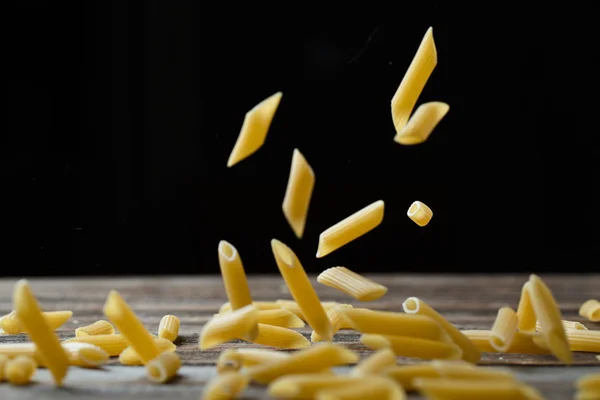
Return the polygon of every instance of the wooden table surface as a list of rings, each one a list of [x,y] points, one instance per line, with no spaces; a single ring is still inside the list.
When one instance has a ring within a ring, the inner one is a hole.
[[[258,346],[242,343],[229,343],[207,351],[198,350],[198,334],[203,325],[226,299],[221,279],[217,276],[206,277],[188,277],[45,279],[30,279],[31,285],[43,308],[48,311],[68,309],[73,310],[74,316],[67,324],[57,331],[62,339],[73,337],[75,328],[103,318],[102,307],[109,290],[116,289],[120,292],[151,332],[156,332],[161,317],[166,314],[176,314],[181,320],[180,337],[176,343],[184,364],[179,378],[171,385],[155,385],[147,382],[143,367],[120,366],[114,358],[107,367],[99,370],[88,370],[74,367],[70,369],[63,388],[54,388],[47,370],[41,369],[36,373],[35,384],[25,387],[16,387],[0,383],[0,400],[53,399],[199,399],[205,382],[216,374],[214,364],[223,349],[239,346]],[[380,310],[401,311],[401,304],[408,296],[419,296],[461,329],[490,329],[499,307],[507,305],[516,309],[522,284],[527,280],[527,275],[397,275],[370,275],[371,278],[388,286],[389,293],[377,302],[360,303],[335,290],[312,281],[322,301],[338,301]],[[549,399],[572,399],[574,380],[587,373],[600,373],[600,361],[591,353],[575,353],[573,367],[562,366],[553,356],[484,353],[481,364],[511,368],[522,380],[535,386]],[[600,274],[592,275],[541,275],[552,290],[561,307],[565,319],[582,321],[591,329],[600,330],[600,323],[585,322],[577,314],[578,306],[587,299],[600,297]],[[251,290],[255,300],[290,299],[289,294],[280,276],[254,276],[249,278]],[[359,335],[352,331],[340,331],[334,339],[365,356],[372,353],[358,342]],[[16,280],[4,279],[0,281],[0,315],[11,312],[12,287]],[[243,399],[268,399],[263,388],[253,386],[244,394]],[[26,335],[0,335],[0,343],[28,341]],[[306,335],[310,335],[310,328],[298,330]],[[399,363],[412,362],[399,357]],[[419,395],[409,395],[411,399],[419,399]]]

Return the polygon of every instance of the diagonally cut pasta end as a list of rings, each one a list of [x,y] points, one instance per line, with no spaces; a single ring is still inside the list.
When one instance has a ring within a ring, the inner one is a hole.
[[[235,259],[237,255],[237,249],[232,245],[228,242],[224,240],[219,241],[218,250],[219,255],[226,259],[227,261],[231,261]]]
[[[564,340],[561,336],[552,332],[547,335],[545,339],[549,348],[550,348],[558,359],[562,362],[566,364],[572,364],[572,353],[569,347],[568,342]]]
[[[272,239],[271,244],[272,250],[276,257],[278,259],[287,265],[288,267],[293,268],[294,266],[294,258],[291,253],[291,250],[284,244],[280,241],[276,239]]]

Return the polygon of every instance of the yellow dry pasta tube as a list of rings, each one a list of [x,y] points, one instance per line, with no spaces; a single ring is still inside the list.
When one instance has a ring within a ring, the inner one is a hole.
[[[344,313],[344,309],[352,308],[352,306],[347,304],[340,304],[336,306],[327,310],[326,314],[330,321],[332,326],[332,331],[334,335],[341,329],[342,325],[347,326],[347,322]],[[321,337],[317,332],[313,331],[311,335],[311,341],[316,342],[325,341]]]
[[[259,310],[268,310],[279,309],[283,307],[277,302],[273,301],[255,301],[251,303]],[[226,302],[221,306],[219,310],[219,314],[223,314],[228,312],[232,310],[231,302]]]
[[[291,167],[286,190],[282,206],[283,213],[297,238],[301,239],[303,235],[310,203],[315,183],[315,175],[313,170],[304,157],[298,149],[294,149],[293,154]]]
[[[158,333],[158,337],[167,339],[172,342],[176,340],[179,334],[180,322],[179,318],[174,315],[166,315],[162,317],[162,318],[159,324]]]
[[[363,377],[359,382],[349,384],[345,386],[341,387],[325,389],[318,391],[315,396],[315,400],[405,400],[406,395],[403,389],[394,381],[386,377],[378,376]]]
[[[600,391],[600,373],[596,373],[594,374],[587,374],[583,376],[577,380],[575,386],[578,390],[587,391]]]
[[[409,297],[402,305],[404,311],[408,314],[415,314],[424,315],[433,318],[446,332],[450,337],[454,343],[460,347],[463,353],[462,358],[466,361],[476,364],[479,360],[481,356],[480,352],[472,342],[452,324],[423,301],[416,297]]]
[[[115,333],[115,330],[113,326],[110,322],[103,320],[99,320],[89,325],[75,329],[75,336],[77,337],[97,335],[110,335]]]
[[[158,383],[166,383],[175,377],[181,367],[181,360],[178,354],[174,352],[163,352],[156,358],[146,363],[146,369],[148,378],[151,382]]]
[[[17,385],[25,385],[29,383],[35,374],[37,367],[35,360],[31,357],[21,355],[7,361],[4,367],[4,374],[5,378],[10,384]]]
[[[379,374],[384,370],[389,367],[396,365],[396,356],[393,350],[386,348],[382,348],[363,360],[352,369],[350,373],[351,376],[359,376],[375,375]]]
[[[332,340],[333,334],[331,323],[304,269],[295,253],[289,247],[274,238],[271,242],[272,251],[281,274],[292,296],[298,305],[305,319],[314,331],[325,340]]]
[[[537,345],[533,340],[536,336],[519,332],[516,333],[509,348],[502,352],[507,353],[538,354],[549,354],[548,350]],[[488,330],[462,330],[461,332],[470,339],[479,350],[485,352],[499,352],[491,345],[492,331]]]
[[[412,337],[373,334],[363,334],[360,339],[361,343],[371,349],[376,350],[387,348],[391,348],[397,356],[417,358],[426,360],[435,359],[445,359],[454,360],[459,359],[463,356],[461,348],[453,343],[442,342]]]
[[[224,314],[215,314],[203,327],[200,333],[200,340],[199,345],[201,349],[207,349],[234,339],[254,340],[258,334],[258,326],[257,321],[258,315],[258,311],[252,304]]]
[[[51,373],[56,384],[60,386],[67,373],[69,364],[67,355],[57,337],[44,317],[36,300],[28,284],[27,280],[21,280],[15,284],[13,299],[13,305],[20,324],[28,334],[32,341],[36,345],[37,351]]]
[[[437,53],[431,26],[426,32],[412,61],[391,101],[391,110],[394,126],[397,132],[401,131],[408,122],[417,101],[425,85],[437,64]]]
[[[19,355],[23,355],[33,357],[37,357],[35,343],[0,343],[0,356],[5,356],[9,358],[13,358]]]
[[[414,201],[409,208],[407,212],[407,216],[414,222],[421,227],[427,226],[432,218],[433,214],[432,210],[428,206],[423,203],[419,201]]]
[[[146,363],[157,357],[160,353],[153,336],[149,333],[128,305],[122,298],[116,290],[112,290],[109,294],[105,304],[103,308],[103,312],[122,334],[130,346],[134,348],[144,363]]]
[[[416,378],[439,378],[440,375],[436,368],[430,363],[418,363],[420,364],[406,365],[400,365],[388,367],[382,371],[382,375],[389,377],[395,381],[407,391],[415,391],[416,387],[413,383]]]
[[[333,267],[324,271],[317,277],[317,281],[325,285],[339,290],[347,294],[360,301],[373,301],[378,299],[387,293],[388,289],[384,286],[362,276],[352,271],[345,267]]]
[[[600,353],[600,331],[594,330],[567,330],[566,333],[569,346],[572,351],[591,352]]]
[[[588,330],[588,328],[580,322],[575,321],[563,320],[562,323],[565,330]],[[536,331],[540,332],[543,329],[539,322],[536,322]]]
[[[442,119],[443,119],[450,109],[449,105],[443,102],[428,102],[419,106],[406,125],[398,131],[394,139],[398,143],[402,145],[415,145],[425,142]]]
[[[221,273],[229,302],[233,310],[252,304],[252,300],[244,268],[239,253],[235,247],[226,241],[221,240],[218,247],[218,255]]]
[[[546,343],[553,354],[563,363],[568,364],[572,363],[572,355],[562,322],[562,316],[559,308],[550,290],[540,278],[536,275],[532,274],[529,280],[531,284],[530,291],[532,305],[536,316],[542,329],[542,334]]]
[[[129,346],[122,351],[119,355],[119,362],[124,365],[144,365],[143,361],[139,355],[133,347]],[[158,348],[160,353],[171,352],[175,352],[177,346],[169,340],[164,338],[155,338],[154,340],[156,345]]]
[[[484,381],[476,380],[417,378],[413,384],[422,395],[429,399],[462,400],[501,400],[505,399],[518,400],[544,400],[543,396],[535,389],[519,382],[497,381]]]
[[[492,334],[490,341],[493,348],[500,352],[506,351],[509,347],[517,331],[517,325],[518,323],[516,313],[514,310],[509,307],[501,307],[499,310],[491,330]]]
[[[279,299],[274,302],[281,308],[283,308],[293,313],[297,316],[304,321],[307,321],[301,310],[299,306],[295,301]],[[321,305],[325,311],[327,311],[332,308],[340,304],[341,303],[335,302],[321,302]]]
[[[369,232],[378,226],[382,222],[384,215],[384,200],[378,200],[351,215],[327,229],[320,234],[316,257],[321,258],[327,255]]]
[[[590,299],[583,303],[580,307],[579,311],[579,315],[593,322],[600,322],[600,301],[594,299]]]
[[[507,381],[511,382],[516,381],[515,377],[509,370],[503,369],[496,369],[477,367],[471,364],[464,362],[434,360],[430,362],[441,378],[452,379],[458,379],[478,381]]]
[[[316,344],[309,348],[294,353],[287,358],[263,365],[258,365],[247,369],[247,374],[255,381],[259,383],[266,384],[281,376],[292,374],[299,374],[320,371],[330,367],[341,365],[357,363],[359,357],[356,353],[339,345],[328,343]]]
[[[283,349],[300,349],[310,347],[310,341],[299,332],[289,329],[272,325],[258,324],[258,335],[252,340],[250,342],[257,344]]]
[[[290,311],[282,308],[283,309],[265,310],[258,310],[258,322],[262,324],[277,326],[285,328],[301,328],[305,326],[304,321]]]
[[[67,343],[62,343],[62,347],[67,353],[70,365],[73,365],[86,368],[96,368],[106,363],[109,359],[108,353],[99,347],[88,343],[76,342],[71,342]]]
[[[56,330],[65,324],[72,316],[72,311],[68,310],[58,311],[42,312],[43,316],[51,330]],[[15,311],[12,312],[2,317],[0,321],[0,326],[4,331],[5,333],[14,334],[25,333],[24,329],[19,322]]]
[[[266,349],[242,348],[236,348],[232,349],[228,349],[220,353],[216,367],[218,373],[233,372],[240,370],[243,367],[248,367],[272,362],[289,357],[289,353]]]
[[[520,332],[534,334],[536,331],[536,317],[531,300],[531,294],[530,292],[531,284],[528,280],[522,287],[521,295],[517,309],[518,329]]]
[[[86,343],[94,345],[99,347],[105,351],[111,356],[118,356],[125,348],[129,346],[128,342],[122,334],[113,334],[111,335],[104,335],[82,336],[69,339],[63,341],[63,343],[76,342]]]
[[[9,359],[8,356],[1,354],[0,355],[0,382],[3,382],[5,378],[4,373],[5,366]]]
[[[227,167],[231,167],[254,153],[264,144],[273,118],[279,105],[282,96],[282,92],[277,92],[266,99],[262,101],[246,113],[240,133],[230,155],[227,163]]]
[[[246,389],[250,382],[250,378],[246,375],[233,372],[222,374],[210,380],[206,385],[203,392],[202,400],[228,400],[238,398],[238,395]]]
[[[361,377],[334,375],[319,373],[295,374],[282,376],[271,382],[268,387],[268,394],[272,397],[280,399],[312,399],[320,390],[343,387],[353,383],[361,382]]]
[[[343,310],[346,319],[353,329],[362,333],[368,333],[388,335],[405,336],[440,341],[449,341],[448,335],[439,323],[428,315],[411,314],[383,311],[377,311],[364,308],[352,308]]]

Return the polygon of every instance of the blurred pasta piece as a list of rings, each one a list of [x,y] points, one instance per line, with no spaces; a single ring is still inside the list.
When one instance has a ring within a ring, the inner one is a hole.
[[[384,286],[375,282],[356,273],[345,267],[332,267],[324,271],[317,277],[317,281],[325,285],[339,290],[347,294],[360,301],[373,301],[379,299],[387,293],[388,289]]]

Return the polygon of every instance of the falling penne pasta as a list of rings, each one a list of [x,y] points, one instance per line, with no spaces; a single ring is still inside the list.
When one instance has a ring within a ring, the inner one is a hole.
[[[159,324],[158,333],[158,338],[164,338],[172,342],[176,340],[179,334],[180,322],[179,318],[174,315],[166,315],[162,317],[162,318]]]
[[[295,301],[289,300],[279,299],[274,302],[281,308],[283,308],[293,313],[301,319],[306,322],[306,319],[301,310],[299,306]],[[327,311],[332,308],[340,304],[340,303],[336,302],[326,301],[320,303],[325,311]]]
[[[56,330],[65,324],[72,316],[72,311],[68,310],[59,311],[41,312],[51,330]],[[0,327],[6,334],[18,334],[26,332],[20,324],[15,311],[14,311],[2,317],[0,321]]]
[[[499,310],[491,330],[492,334],[490,341],[493,348],[500,352],[506,351],[510,346],[517,331],[518,320],[515,311],[509,307],[501,307]]]
[[[531,387],[518,382],[502,381],[450,379],[449,379],[416,378],[414,384],[418,391],[428,399],[454,399],[469,400],[492,399],[512,399],[543,400],[543,396],[535,389]]]
[[[425,142],[442,119],[443,119],[450,109],[449,105],[443,102],[430,102],[420,105],[410,118],[407,124],[396,133],[394,140],[398,143],[404,145],[415,145]]]
[[[504,381],[513,382],[517,380],[515,376],[507,369],[496,369],[480,367],[476,367],[470,363],[461,362],[434,360],[430,363],[439,374],[440,378],[451,379],[455,380],[457,379],[479,381]]]
[[[317,281],[325,285],[339,290],[347,294],[360,301],[373,301],[379,299],[388,291],[387,287],[383,286],[352,271],[345,267],[333,267],[324,271],[317,277]]]
[[[358,355],[354,352],[342,346],[330,343],[324,343],[315,345],[307,349],[301,350],[291,355],[287,358],[263,365],[259,365],[246,369],[247,374],[253,380],[262,384],[267,384],[279,377],[290,374],[300,374],[318,371],[331,367],[348,364],[352,364],[358,362]]]
[[[358,382],[339,387],[320,390],[315,395],[315,400],[379,400],[383,399],[390,400],[405,400],[406,396],[404,389],[391,379],[383,376],[371,376],[364,377]]]
[[[235,348],[223,351],[219,356],[216,367],[218,373],[234,372],[247,367],[269,363],[289,357],[289,353],[266,349],[242,348]]]
[[[411,63],[391,101],[391,112],[394,125],[396,132],[400,132],[408,122],[417,101],[425,85],[437,64],[437,53],[431,26],[426,32]]]
[[[247,375],[234,372],[224,373],[211,379],[205,386],[201,400],[226,400],[238,398],[238,395],[246,389],[250,382],[250,379]]]
[[[160,355],[146,363],[146,369],[148,378],[151,382],[158,383],[165,383],[173,379],[177,374],[181,366],[181,360],[178,354],[174,352],[162,352]]]
[[[13,299],[13,305],[20,324],[27,333],[36,347],[37,351],[47,367],[50,371],[57,386],[61,386],[64,378],[67,373],[69,365],[68,357],[59,340],[49,325],[40,308],[26,280],[20,280],[15,285]]]
[[[476,364],[479,360],[481,356],[480,352],[472,342],[452,324],[423,301],[416,297],[409,297],[402,305],[404,311],[409,314],[416,314],[425,315],[434,319],[446,332],[450,337],[454,343],[460,347],[463,353],[462,358],[469,362]]]
[[[595,373],[593,374],[587,374],[581,377],[576,381],[575,386],[578,390],[585,391],[600,391],[600,373]]]
[[[282,305],[275,301],[253,301],[252,304],[256,309],[261,310],[269,310],[282,308]],[[219,310],[219,314],[223,314],[232,310],[231,302],[226,302],[221,306]]]
[[[409,208],[407,212],[407,216],[414,222],[421,227],[427,226],[432,218],[433,214],[432,210],[425,204],[419,201],[414,201]]]
[[[588,328],[580,322],[574,321],[563,320],[562,323],[565,330],[588,330]],[[543,329],[539,322],[536,322],[536,331],[540,332]]]
[[[320,234],[316,257],[321,258],[327,255],[369,232],[378,226],[382,222],[384,215],[384,200],[378,200],[351,215],[324,231]]]
[[[282,309],[264,310],[258,310],[258,322],[262,324],[271,325],[286,328],[301,328],[305,326],[304,321],[290,311],[286,309],[280,308]]]
[[[301,239],[303,235],[304,231],[309,207],[315,183],[315,173],[302,154],[298,149],[294,149],[288,182],[282,206],[283,213],[297,238]]]
[[[29,384],[37,369],[37,365],[34,359],[28,356],[21,355],[7,361],[4,367],[4,375],[6,380],[13,385],[24,385]]]
[[[416,389],[414,382],[416,378],[439,378],[440,376],[438,370],[434,367],[432,363],[428,362],[429,363],[422,363],[410,365],[398,365],[385,368],[381,373],[395,381],[407,391],[415,391]]]
[[[104,334],[110,335],[115,333],[115,330],[113,326],[110,322],[103,320],[99,320],[86,326],[75,329],[75,336],[77,337],[99,335],[106,335]]]
[[[442,342],[412,337],[373,334],[363,334],[359,340],[370,349],[377,350],[388,348],[392,349],[397,356],[419,358],[424,360],[439,359],[455,360],[461,358],[463,354],[459,346],[453,343]]]
[[[216,314],[205,324],[200,333],[199,345],[201,349],[207,349],[232,340],[237,339],[254,340],[258,334],[258,325],[257,321],[258,315],[258,310],[252,304],[224,314]]]
[[[573,351],[588,352],[600,353],[600,331],[596,330],[567,330],[566,334],[570,349]]]
[[[289,247],[274,238],[271,242],[272,251],[281,274],[292,296],[298,305],[305,319],[314,331],[325,340],[331,340],[333,336],[331,323],[304,269],[295,253]]]
[[[127,346],[119,355],[119,362],[124,365],[144,365],[143,361],[139,355],[132,346]],[[171,352],[175,352],[177,346],[169,340],[164,338],[155,338],[154,341],[159,350],[159,353]]]
[[[218,247],[218,254],[220,269],[229,302],[233,310],[252,304],[252,300],[245,272],[239,253],[235,247],[226,241],[221,240]]]
[[[572,360],[572,355],[562,321],[562,316],[559,308],[550,290],[540,278],[536,275],[532,274],[529,280],[531,284],[530,291],[532,305],[537,319],[541,327],[544,340],[551,352],[562,362],[566,364],[571,364]]]
[[[122,334],[114,334],[110,335],[102,335],[82,336],[69,339],[63,341],[63,343],[78,342],[91,344],[99,347],[105,351],[111,356],[118,356],[123,350],[129,346],[128,342]]]
[[[590,299],[585,302],[580,306],[579,311],[579,315],[593,322],[600,322],[600,301],[594,299]]]
[[[332,327],[332,331],[334,335],[340,330],[342,326],[348,326],[345,316],[344,311],[345,310],[353,307],[347,304],[340,304],[336,306],[329,309],[326,313],[331,323]],[[311,341],[316,342],[325,341],[316,331],[313,331],[311,335]]]
[[[36,353],[36,347],[34,343],[28,342],[30,343],[0,343],[0,357],[5,356],[9,358],[13,358],[17,356],[22,355],[28,356],[36,358],[36,361],[39,362],[39,359]]]
[[[258,324],[258,335],[250,342],[257,344],[283,349],[300,349],[310,347],[310,341],[299,332],[286,328],[270,325]]]
[[[108,353],[99,347],[88,343],[76,342],[70,342],[68,343],[62,343],[62,347],[66,352],[69,360],[69,364],[72,365],[85,368],[97,368],[106,363],[109,359]]]
[[[244,121],[241,130],[227,162],[227,167],[231,167],[256,152],[264,143],[273,118],[279,105],[282,96],[282,92],[278,92],[262,101],[246,113]]]
[[[361,381],[361,377],[336,375],[332,375],[320,373],[308,373],[304,374],[292,374],[282,376],[272,381],[268,387],[268,394],[272,397],[280,399],[312,399],[320,390],[344,387],[352,383],[356,383]]]
[[[429,316],[425,315],[400,313],[384,311],[377,311],[364,308],[352,308],[343,310],[346,319],[352,328],[360,333],[391,335],[412,337],[438,341],[451,341],[447,333],[438,322]]]
[[[549,354],[548,350],[537,345],[533,339],[537,336],[518,332],[517,331],[509,347],[509,348],[502,352],[507,353],[538,354]],[[473,344],[482,352],[499,352],[491,345],[492,335],[492,331],[488,330],[462,330],[461,332],[470,339]]]
[[[516,313],[518,322],[518,330],[523,333],[527,333],[534,334],[536,331],[536,317],[531,300],[531,294],[530,292],[531,284],[528,280],[523,286],[521,291],[521,295],[517,309]]]
[[[350,372],[350,376],[359,376],[377,375],[387,368],[396,365],[396,356],[393,350],[388,348],[384,348],[377,351],[357,364]]]

